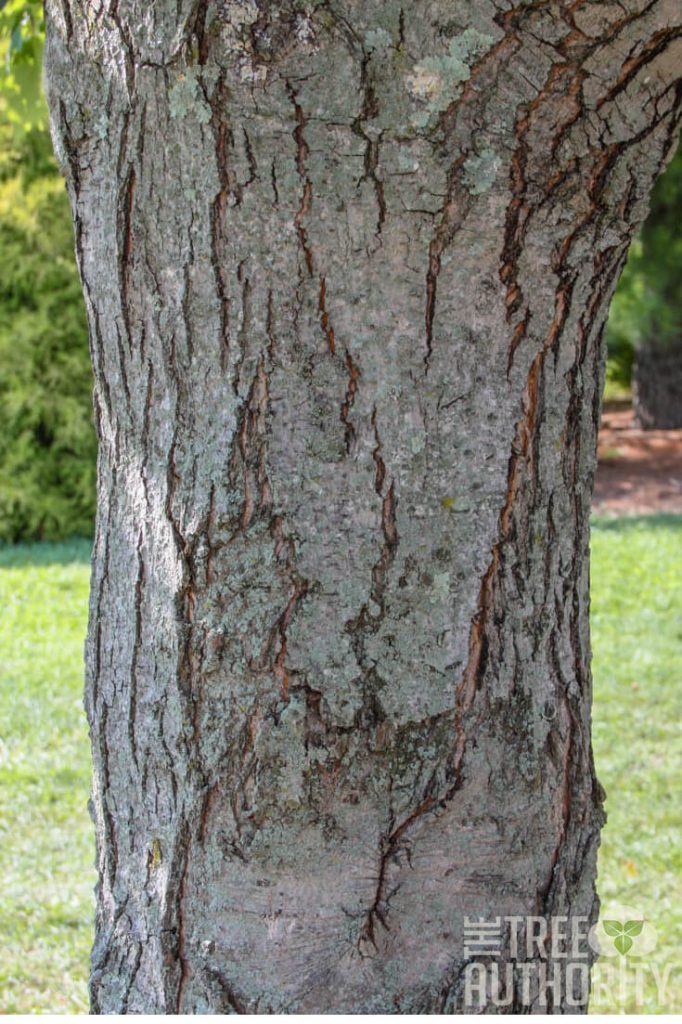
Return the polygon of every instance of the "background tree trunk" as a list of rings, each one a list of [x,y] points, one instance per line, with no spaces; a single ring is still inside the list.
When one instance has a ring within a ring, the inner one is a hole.
[[[636,422],[644,429],[682,429],[682,340],[671,340],[663,344],[650,343],[636,348],[633,372],[633,406]]]
[[[595,859],[602,813],[591,761],[588,611],[588,522],[603,369],[602,327],[612,291],[653,180],[672,151],[678,119],[679,7],[675,2],[473,2],[178,0],[177,4],[48,0],[47,83],[56,150],[67,175],[91,336],[101,457],[85,693],[95,762],[93,802],[100,877],[91,991],[96,1012],[456,1011],[462,1008],[463,916],[595,915]]]

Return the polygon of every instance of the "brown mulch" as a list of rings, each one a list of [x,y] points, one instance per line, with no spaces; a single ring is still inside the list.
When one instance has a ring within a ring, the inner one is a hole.
[[[655,512],[682,513],[682,430],[641,430],[635,427],[631,408],[623,403],[610,403],[604,407],[598,445],[599,460],[596,478],[593,510],[598,513],[609,512],[619,514],[646,514]]]

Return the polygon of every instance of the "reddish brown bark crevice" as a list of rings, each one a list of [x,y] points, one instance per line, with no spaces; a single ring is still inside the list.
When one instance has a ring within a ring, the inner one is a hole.
[[[345,430],[345,437],[346,449],[349,453],[352,441],[355,436],[355,428],[349,417],[354,403],[359,381],[361,376],[360,370],[353,360],[347,349],[345,362],[348,372],[348,382],[344,400],[341,406],[340,418]]]
[[[358,939],[358,947],[362,955],[362,944],[368,942],[378,951],[376,924],[377,920],[387,932],[390,928],[388,920],[388,906],[392,893],[387,892],[387,879],[389,864],[397,858],[401,851],[401,841],[409,829],[424,815],[433,809],[436,802],[430,795],[420,803],[401,823],[396,826],[381,840],[379,854],[379,863],[374,900],[365,917]],[[409,860],[409,851],[406,850],[407,855]]]
[[[358,187],[365,181],[371,181],[375,194],[377,209],[376,236],[380,237],[387,212],[384,185],[378,174],[379,157],[381,142],[381,132],[378,137],[373,138],[366,133],[364,125],[366,121],[377,118],[379,114],[379,107],[375,89],[369,71],[370,55],[365,55],[362,60],[360,68],[360,83],[363,95],[361,110],[352,125],[352,131],[365,141],[364,172],[358,183]]]
[[[379,560],[374,566],[372,571],[373,587],[373,597],[381,606],[387,575],[391,566],[398,543],[398,536],[396,520],[396,513],[397,501],[395,494],[394,482],[392,481],[382,502],[382,530],[384,538],[384,543]]]
[[[286,662],[288,642],[287,631],[297,607],[308,592],[310,583],[297,572],[295,564],[295,548],[292,540],[285,535],[283,517],[275,516],[271,523],[270,529],[275,545],[274,551],[276,559],[283,561],[285,573],[292,589],[287,603],[277,622],[276,632],[278,647],[273,663],[273,671],[279,683],[281,699],[287,702],[289,697],[290,677]]]
[[[222,344],[221,355],[221,369],[226,370],[230,344],[229,330],[230,324],[229,276],[227,259],[225,259],[226,239],[226,219],[231,199],[238,205],[241,201],[241,191],[234,177],[231,166],[232,133],[225,116],[226,102],[226,90],[223,76],[216,85],[211,104],[211,126],[215,141],[216,162],[220,184],[220,188],[211,206],[211,253],[216,289],[220,306],[220,328]]]
[[[456,694],[456,743],[453,768],[458,779],[460,774],[467,740],[464,718],[473,705],[477,690],[481,686],[487,666],[488,631],[491,627],[494,607],[504,599],[500,594],[504,547],[514,540],[516,523],[523,505],[532,502],[536,469],[534,449],[542,415],[542,375],[547,354],[555,348],[560,338],[570,311],[570,292],[561,286],[556,293],[555,315],[548,331],[543,347],[537,354],[530,367],[523,398],[523,414],[517,424],[509,464],[506,499],[499,516],[499,536],[492,550],[490,563],[481,581],[477,611],[471,623],[468,658]],[[527,481],[531,482],[531,494],[522,498],[521,491]]]
[[[473,203],[473,198],[467,190],[462,187],[461,174],[467,155],[463,152],[451,167],[448,176],[447,197],[442,210],[441,219],[429,246],[428,261],[426,277],[425,334],[426,351],[424,357],[424,374],[428,374],[433,348],[438,279],[441,268],[441,258],[445,250],[464,221]]]
[[[524,316],[517,324],[514,330],[508,353],[507,364],[507,377],[509,378],[513,367],[514,357],[517,349],[526,335],[531,318],[531,313],[529,308],[527,308]]]
[[[441,265],[440,256],[436,244],[432,242],[426,278],[426,297],[425,320],[426,342],[425,366],[427,370],[433,349],[433,330],[435,314],[437,290],[437,280]]]
[[[566,166],[550,173],[543,185],[544,199],[541,203],[529,204],[526,198],[528,185],[528,139],[534,120],[544,118],[546,105],[553,102],[559,112],[550,148],[552,159],[572,126],[583,116],[585,111],[582,93],[586,73],[582,66],[586,56],[604,45],[604,40],[590,41],[573,25],[572,12],[569,21],[574,27],[555,46],[565,59],[553,65],[545,83],[536,98],[521,109],[514,128],[518,145],[511,162],[510,176],[513,198],[508,210],[504,244],[502,249],[500,279],[507,289],[506,298],[507,318],[511,318],[524,301],[519,281],[518,260],[533,214],[579,169],[573,157]],[[642,53],[624,64],[617,84],[598,100],[597,109],[616,96],[648,61],[662,52],[679,30],[672,33],[659,32]],[[616,143],[606,148],[589,188],[591,198],[595,201],[601,182],[606,180],[612,161],[622,147]],[[516,325],[509,350],[508,371],[512,368],[515,353],[527,330],[528,308],[524,317]],[[608,41],[613,40],[621,29],[632,21],[634,16],[627,16],[612,26]],[[557,260],[562,263],[573,242],[573,234],[565,239],[563,250]],[[593,217],[593,211],[588,211],[584,219],[585,224]]]
[[[128,719],[128,732],[131,754],[135,768],[139,771],[136,734],[138,675],[138,664],[142,640],[143,616],[142,604],[144,595],[145,577],[145,565],[143,551],[143,534],[140,530],[137,543],[137,575],[134,588],[135,625],[132,660],[130,670],[130,685]]]
[[[381,496],[383,492],[383,488],[386,475],[386,467],[381,454],[382,449],[381,442],[378,432],[377,419],[377,411],[375,406],[372,413],[371,422],[374,431],[375,445],[372,455],[375,466],[375,489],[377,494]]]
[[[623,64],[617,80],[614,84],[597,102],[595,109],[599,110],[605,103],[613,101],[618,95],[622,93],[641,70],[666,50],[670,43],[677,39],[682,37],[682,30],[678,27],[672,27],[661,30],[653,35],[637,53],[629,57]]]
[[[306,163],[309,150],[305,137],[305,128],[306,122],[302,107],[297,100],[297,95],[291,84],[287,83],[288,94],[294,108],[296,125],[293,132],[293,136],[297,146],[296,161],[297,171],[303,186],[299,207],[294,218],[294,225],[297,232],[309,276],[312,277],[314,267],[312,250],[309,244],[304,224],[312,204],[312,184],[307,174]]]
[[[280,691],[282,699],[287,702],[289,693],[289,673],[286,666],[287,642],[287,630],[297,604],[302,597],[306,594],[308,587],[307,581],[301,580],[296,582],[294,591],[278,623],[278,630],[280,645],[274,663],[274,672],[280,684]]]
[[[335,335],[333,327],[331,323],[329,314],[326,308],[326,278],[321,275],[318,304],[318,310],[320,313],[320,323],[328,345],[329,351],[332,356],[335,354]]]
[[[256,512],[268,511],[272,505],[272,495],[267,472],[267,422],[269,403],[268,383],[263,357],[261,357],[246,401],[242,411],[237,438],[237,444],[233,454],[233,466],[239,461],[242,475],[243,501],[239,524],[239,529],[243,532],[247,530]]]
[[[120,262],[120,276],[121,308],[128,347],[131,354],[133,350],[133,339],[130,312],[131,307],[130,298],[130,286],[133,245],[133,231],[132,222],[134,206],[136,185],[136,175],[134,167],[130,165],[123,190],[121,217],[122,222],[121,229],[122,238],[119,258]]]
[[[361,374],[359,369],[346,347],[345,352],[345,365],[348,372],[348,381],[344,397],[340,409],[340,420],[344,427],[344,431],[346,451],[350,452],[353,439],[355,435],[355,428],[350,419],[350,413],[354,403]],[[318,302],[318,309],[321,327],[327,341],[328,349],[331,356],[336,356],[336,342],[335,333],[327,307],[327,293],[326,278],[321,275]]]
[[[191,840],[188,839],[184,854],[184,861],[178,889],[178,941],[177,952],[180,968],[180,975],[177,993],[177,1001],[174,1013],[181,1014],[183,1010],[185,992],[191,970],[187,955],[186,944],[186,934],[185,917],[183,909],[186,893],[186,884]]]
[[[501,256],[500,280],[506,287],[506,315],[509,322],[525,301],[519,279],[519,261],[531,220],[539,205],[528,200],[529,148],[529,137],[535,118],[541,118],[546,104],[555,100],[561,112],[553,136],[551,151],[553,155],[564,133],[578,118],[582,109],[581,91],[584,73],[580,67],[563,61],[553,65],[542,88],[535,99],[522,107],[514,127],[514,132],[517,143],[510,165],[510,184],[513,198],[507,210],[504,241]],[[527,304],[524,314],[515,326],[508,354],[507,375],[511,372],[516,351],[526,335],[530,319],[530,308]],[[549,181],[544,187],[545,195],[562,183],[565,177],[565,171],[550,172]]]
[[[205,970],[209,978],[217,982],[220,992],[222,1005],[216,1007],[216,1010],[223,1013],[246,1014],[252,1012],[249,1008],[235,992],[234,986],[230,985],[221,971],[211,965],[206,965]],[[256,1004],[253,1008],[253,1013],[258,1013],[258,1004],[261,1000],[256,1000]]]

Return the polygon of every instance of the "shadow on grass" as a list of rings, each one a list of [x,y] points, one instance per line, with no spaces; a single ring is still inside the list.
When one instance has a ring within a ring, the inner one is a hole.
[[[644,529],[649,530],[662,528],[682,531],[682,515],[671,513],[655,513],[655,514],[632,516],[600,515],[593,515],[591,524],[593,530],[616,532],[621,533],[634,530]]]
[[[84,538],[74,538],[67,541],[59,542],[38,542],[15,544],[0,544],[0,569],[5,569],[32,566],[65,565],[74,564],[89,565],[91,556],[92,541]]]

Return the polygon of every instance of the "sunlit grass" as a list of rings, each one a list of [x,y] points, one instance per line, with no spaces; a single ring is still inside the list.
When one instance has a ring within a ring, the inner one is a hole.
[[[0,844],[0,1012],[87,1012],[86,972],[91,941],[94,874],[91,825],[86,806],[89,790],[88,742],[82,703],[82,651],[87,609],[89,547],[87,543],[0,548]]]
[[[0,866],[0,1012],[87,1012],[86,978],[92,930],[94,870],[92,830],[86,807],[89,790],[88,742],[82,704],[82,648],[86,619],[89,551],[87,543],[0,548]],[[637,520],[599,520],[592,531],[593,633],[595,689],[594,738],[598,774],[607,791],[609,820],[603,834],[598,885],[604,903],[617,902],[640,908],[658,930],[658,947],[647,963],[678,965],[681,935],[682,863],[678,811],[682,765],[680,729],[682,680],[682,517],[650,517]],[[622,1003],[613,987],[593,1001],[592,1009],[603,1012],[672,1012],[682,1007],[682,982],[673,978],[666,1002],[657,1001],[655,984],[647,983],[644,1006],[635,1005],[632,991]],[[606,976],[598,965],[594,979]]]
[[[608,821],[602,836],[598,884],[604,918],[610,904],[624,904],[641,911],[657,930],[657,949],[641,960],[644,983],[644,1005],[636,1005],[633,973],[625,963],[625,1000],[612,984],[599,992],[610,968],[597,964],[591,1011],[636,1013],[679,1012],[682,1007],[682,983],[679,952],[682,939],[682,845],[680,841],[680,797],[682,778],[682,517],[659,516],[635,519],[597,520],[592,533],[592,624],[595,689],[593,732],[597,773],[607,792]],[[661,999],[650,969],[655,964],[662,976],[667,964],[675,970]]]

